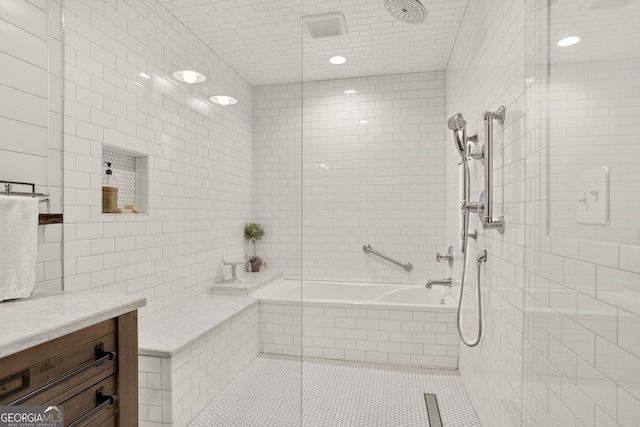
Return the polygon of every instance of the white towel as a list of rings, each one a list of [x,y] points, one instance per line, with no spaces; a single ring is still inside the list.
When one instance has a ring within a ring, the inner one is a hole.
[[[0,196],[0,301],[9,299],[24,298],[30,296],[35,284],[35,265],[37,250],[37,242],[39,199],[20,196]]]

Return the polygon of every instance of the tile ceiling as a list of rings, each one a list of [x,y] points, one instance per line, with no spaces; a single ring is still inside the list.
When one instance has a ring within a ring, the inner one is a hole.
[[[384,0],[158,0],[172,13],[253,86],[295,82],[438,70],[445,69],[459,29],[468,0],[422,0],[429,13],[427,20],[420,24],[406,24],[391,17],[384,8]],[[333,38],[311,39],[303,27],[301,16],[336,11],[344,12],[348,29],[348,35]],[[331,65],[327,60],[334,55],[343,55],[349,60],[342,66]]]

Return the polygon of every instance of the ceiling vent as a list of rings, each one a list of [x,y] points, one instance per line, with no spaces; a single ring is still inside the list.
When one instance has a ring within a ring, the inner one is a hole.
[[[311,38],[326,38],[346,35],[348,32],[344,15],[342,12],[331,12],[319,14],[303,16],[303,21],[308,32]]]

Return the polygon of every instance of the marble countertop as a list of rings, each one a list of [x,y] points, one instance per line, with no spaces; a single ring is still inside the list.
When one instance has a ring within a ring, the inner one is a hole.
[[[249,297],[212,295],[205,295],[194,304],[176,306],[170,312],[157,316],[150,316],[139,320],[139,354],[167,358],[174,356],[183,349],[221,324],[247,308],[259,303],[258,299]]]
[[[266,269],[257,273],[246,272],[239,277],[240,281],[233,282],[229,283],[223,282],[213,284],[210,288],[210,293],[216,294],[221,291],[225,292],[225,291],[237,293],[246,296],[257,289],[269,283],[282,277],[282,272]]]
[[[0,302],[0,358],[10,355],[98,323],[105,320],[136,310],[146,304],[145,298],[135,296],[86,292],[67,292],[44,290],[35,290],[31,297],[20,300]]]

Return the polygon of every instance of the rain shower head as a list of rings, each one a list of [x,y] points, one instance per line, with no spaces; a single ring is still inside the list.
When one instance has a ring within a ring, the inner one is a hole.
[[[384,0],[384,5],[387,11],[390,15],[403,22],[413,24],[417,24],[422,22],[427,18],[428,14],[426,9],[419,0]]]
[[[448,118],[447,123],[448,127],[453,131],[454,142],[458,152],[461,157],[465,157],[466,155],[466,123],[461,113],[458,113]],[[463,130],[463,137],[461,141],[459,131]]]

